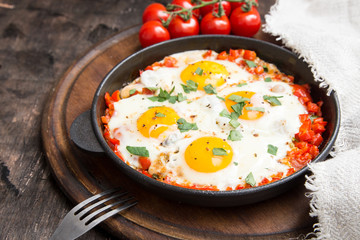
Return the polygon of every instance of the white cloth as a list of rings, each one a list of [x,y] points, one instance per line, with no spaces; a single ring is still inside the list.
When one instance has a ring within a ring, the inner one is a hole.
[[[321,86],[328,87],[329,91],[335,90],[338,95],[341,107],[341,125],[339,135],[332,154],[333,158],[321,163],[309,164],[313,174],[307,179],[306,187],[310,190],[311,204],[310,216],[317,216],[319,223],[314,226],[314,232],[317,239],[360,239],[360,0],[278,0],[276,4],[272,7],[269,14],[265,16],[266,22],[264,26],[264,31],[278,37],[286,46],[290,48],[306,61],[311,66],[315,80],[321,82]]]

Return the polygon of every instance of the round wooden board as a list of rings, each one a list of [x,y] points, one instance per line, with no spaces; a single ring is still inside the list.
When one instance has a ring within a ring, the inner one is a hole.
[[[302,182],[291,190],[277,197],[257,204],[227,208],[207,208],[188,205],[166,200],[161,196],[157,196],[138,185],[122,174],[116,165],[103,155],[96,155],[81,151],[72,143],[69,137],[69,131],[72,121],[81,113],[90,109],[93,96],[98,85],[107,73],[121,60],[140,49],[137,34],[140,26],[136,26],[126,30],[95,46],[71,66],[59,81],[53,92],[44,112],[42,126],[42,133],[44,149],[53,174],[62,190],[74,203],[78,203],[87,198],[104,190],[114,187],[121,186],[135,196],[139,202],[136,206],[117,215],[101,224],[108,231],[119,238],[138,239],[217,239],[221,238],[230,239],[284,239],[295,238],[310,231],[314,220],[309,217],[309,200],[304,196],[305,190]],[[266,39],[270,38],[261,32],[256,38]]]

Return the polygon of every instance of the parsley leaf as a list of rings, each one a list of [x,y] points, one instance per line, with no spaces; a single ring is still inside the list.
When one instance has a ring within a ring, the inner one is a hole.
[[[159,112],[154,115],[157,117],[165,117],[166,115],[160,112]]]
[[[133,95],[136,91],[136,89],[131,89],[129,92],[130,95]]]
[[[198,83],[197,83],[192,80],[187,80],[186,83],[186,85],[182,84],[180,85],[182,86],[185,93],[190,93],[190,91],[196,91],[198,87]]]
[[[240,127],[240,124],[237,120],[233,119],[231,119],[229,123],[232,127],[237,128],[239,125]]]
[[[213,148],[212,153],[214,154],[212,155],[220,156],[224,156],[228,155],[225,149],[221,148]]]
[[[131,154],[139,156],[148,157],[149,157],[149,153],[147,149],[145,148],[147,147],[138,147],[130,146],[126,146],[126,148]]]
[[[249,60],[245,60],[245,61],[248,66],[248,67],[253,68],[257,66],[255,62]]]
[[[241,87],[247,85],[247,83],[241,83],[237,85],[237,87]]]
[[[231,95],[228,99],[238,103],[248,101],[250,101],[250,99],[245,97],[240,96],[235,94]]]
[[[240,132],[236,130],[231,130],[229,135],[227,139],[233,141],[240,141],[242,138],[242,136]]]
[[[207,85],[203,88],[206,93],[209,94],[216,94],[217,92],[215,88],[210,84]]]
[[[187,99],[188,98],[181,93],[178,93],[177,98],[178,101],[181,102]]]
[[[179,128],[180,132],[185,132],[191,130],[198,130],[198,128],[196,124],[197,123],[191,123],[187,122],[184,118],[181,118],[177,120],[178,130]]]
[[[270,144],[268,144],[268,148],[267,152],[273,155],[276,155],[277,153],[278,148],[277,147]]]
[[[265,95],[264,94],[263,99],[267,101],[273,106],[277,106],[281,105],[281,103],[278,99],[278,98],[282,98],[284,96],[273,96]]]
[[[268,67],[264,65],[263,68],[265,72],[268,72],[269,71]]]
[[[267,77],[263,80],[266,82],[272,82],[272,79],[269,77]]]
[[[241,114],[242,116],[242,111],[245,105],[245,102],[240,102],[238,103],[231,106],[231,107],[234,111],[235,112],[240,116]]]
[[[195,71],[196,74],[200,76],[203,74],[203,68],[202,70],[199,66]]]
[[[223,117],[230,118],[231,120],[230,113],[225,109],[223,109],[220,113],[219,115]]]
[[[265,109],[262,107],[246,107],[246,110],[256,111],[261,112],[265,112]]]
[[[233,162],[233,163],[236,167],[238,164],[238,162]]]
[[[250,172],[245,179],[245,182],[253,187],[256,185],[256,182],[252,173],[253,172]]]
[[[222,97],[218,96],[216,96],[217,98],[223,101],[226,101],[226,99]]]
[[[314,119],[317,119],[319,117],[315,115],[311,115],[310,117],[309,115],[309,118],[313,124]]]

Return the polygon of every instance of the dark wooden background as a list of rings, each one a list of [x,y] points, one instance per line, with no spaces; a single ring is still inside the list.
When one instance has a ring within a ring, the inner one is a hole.
[[[0,98],[1,102],[0,119],[1,123],[0,134],[0,239],[12,240],[25,239],[48,239],[66,213],[74,206],[61,191],[52,176],[43,151],[40,131],[42,113],[45,105],[55,85],[67,68],[95,44],[117,33],[141,24],[141,15],[146,6],[152,2],[147,0],[133,0],[129,1],[103,0],[92,1],[87,0],[0,0]],[[106,232],[97,228],[78,239],[112,239]],[[264,12],[276,0],[262,0],[260,4],[260,11]],[[164,3],[169,1],[156,1]]]

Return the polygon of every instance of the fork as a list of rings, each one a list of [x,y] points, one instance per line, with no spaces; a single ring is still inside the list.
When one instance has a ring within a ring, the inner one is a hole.
[[[103,192],[87,199],[83,201],[77,205],[67,214],[53,234],[49,240],[68,240],[75,239],[82,235],[94,227],[98,224],[121,211],[131,207],[137,204],[137,201],[131,196],[120,188],[115,188]],[[107,204],[104,204],[111,200],[118,200]],[[96,210],[95,209],[102,204],[102,206]],[[119,200],[115,199],[119,197]]]

